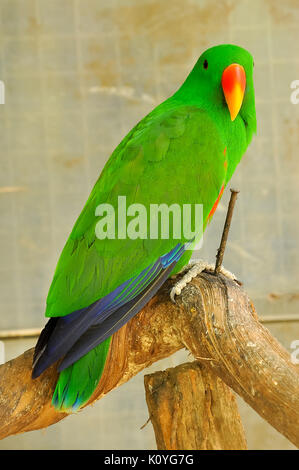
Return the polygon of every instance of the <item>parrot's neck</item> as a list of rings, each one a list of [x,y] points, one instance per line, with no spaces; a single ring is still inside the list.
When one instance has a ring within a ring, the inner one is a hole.
[[[220,132],[229,145],[233,135],[237,137],[236,130],[246,136],[246,148],[250,143],[253,135],[256,131],[256,115],[254,101],[253,97],[251,106],[242,107],[236,118],[232,123],[229,112],[222,90],[211,86],[205,83],[199,85],[195,72],[196,65],[193,70],[189,75],[185,81],[173,96],[166,101],[170,105],[185,105],[195,106],[207,112],[218,126]]]
[[[251,128],[251,123],[246,122],[246,121],[240,112],[235,120],[231,122],[230,114],[225,102],[223,104],[208,102],[202,98],[199,94],[193,93],[189,93],[189,88],[187,88],[187,92],[182,88],[164,103],[167,108],[186,106],[194,106],[207,112],[211,117],[218,129],[227,152],[228,163],[226,183],[229,181],[237,166],[245,152],[251,140],[255,127]]]

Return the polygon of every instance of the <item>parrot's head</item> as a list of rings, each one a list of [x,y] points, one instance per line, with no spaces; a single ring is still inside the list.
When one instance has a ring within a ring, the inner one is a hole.
[[[256,119],[253,74],[254,63],[251,54],[246,50],[238,46],[226,44],[213,47],[205,51],[200,57],[181,89],[183,93],[192,98],[203,107],[225,117],[229,122],[233,123],[239,119],[242,119],[246,128],[248,142],[256,130]]]

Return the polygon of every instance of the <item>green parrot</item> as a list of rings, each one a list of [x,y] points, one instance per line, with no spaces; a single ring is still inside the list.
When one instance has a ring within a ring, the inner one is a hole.
[[[48,294],[45,316],[50,318],[40,335],[34,353],[32,377],[36,378],[46,369],[57,361],[59,376],[51,403],[57,410],[70,413],[78,410],[88,401],[98,384],[103,371],[112,335],[140,310],[170,276],[180,271],[190,260],[194,247],[202,234],[196,233],[191,239],[179,230],[181,221],[169,231],[168,236],[162,236],[163,226],[156,236],[149,236],[147,230],[138,230],[135,214],[143,208],[149,215],[152,205],[183,208],[187,204],[202,204],[202,232],[210,221],[226,186],[256,131],[256,117],[253,78],[253,59],[248,51],[235,45],[219,45],[206,50],[200,57],[185,81],[177,91],[148,114],[126,135],[110,156],[73,228],[59,259]],[[124,227],[116,223],[123,209],[119,204],[120,200],[132,208],[130,223],[136,226],[129,238]],[[147,219],[145,228],[149,228],[152,221]]]

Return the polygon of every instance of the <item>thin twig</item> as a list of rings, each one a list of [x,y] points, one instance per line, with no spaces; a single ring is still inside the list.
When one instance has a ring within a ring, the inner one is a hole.
[[[217,249],[216,261],[215,270],[215,274],[218,274],[220,271],[223,259],[225,249],[232,217],[235,204],[239,191],[231,189],[230,188],[231,194],[231,195],[227,212],[227,214],[222,235],[220,246],[218,250]]]
[[[140,430],[143,430],[147,425],[150,421],[151,419],[151,415],[150,415],[147,420],[140,428]]]

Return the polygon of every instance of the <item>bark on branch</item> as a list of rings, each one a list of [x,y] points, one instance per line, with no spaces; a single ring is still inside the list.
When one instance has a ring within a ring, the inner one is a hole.
[[[102,397],[111,390],[127,381],[143,369],[156,361],[169,356],[183,347],[187,348],[198,361],[203,363],[219,377],[275,428],[299,447],[299,370],[290,360],[290,355],[271,335],[267,329],[259,323],[253,306],[245,291],[236,283],[228,280],[221,275],[202,273],[185,288],[174,306],[169,299],[169,292],[174,280],[168,281],[159,292],[138,315],[114,335],[102,378],[88,405]],[[35,380],[31,380],[31,370],[33,349],[0,367],[0,438],[48,426],[68,416],[57,412],[50,404],[57,376],[55,365]]]
[[[146,396],[150,419],[154,429],[158,450],[247,450],[245,435],[239,413],[235,396],[229,387],[206,366],[195,361],[194,362],[180,365],[166,370],[153,373],[144,377]]]

